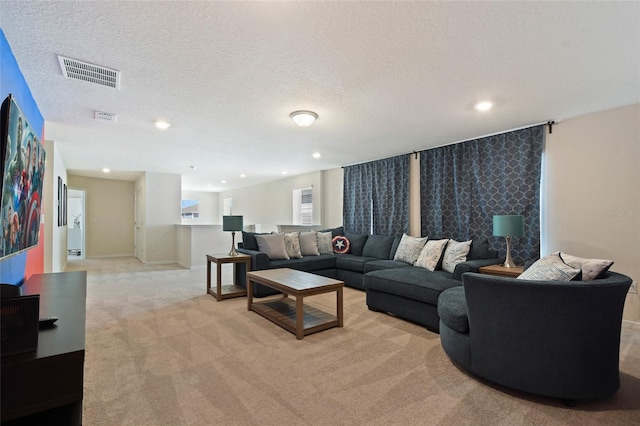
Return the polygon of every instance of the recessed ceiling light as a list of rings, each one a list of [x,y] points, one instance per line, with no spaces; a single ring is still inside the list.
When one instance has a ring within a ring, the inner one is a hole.
[[[313,158],[317,158],[315,159],[321,158],[321,154],[316,152],[317,153],[314,153],[312,154]]]
[[[102,171],[104,173],[109,173],[110,171],[110,169],[108,168],[103,168]]]
[[[483,102],[479,102],[475,105],[475,109],[479,110],[480,111],[486,111],[492,108],[492,103],[487,101],[481,101]]]
[[[155,125],[158,129],[164,130],[168,129],[171,125],[167,122],[163,121],[157,121],[156,120]]]
[[[241,174],[240,176],[241,178],[245,178],[247,176],[245,174]]]
[[[221,180],[222,185],[223,184],[226,184],[227,183],[226,180]]]
[[[282,174],[285,175],[288,173],[287,171],[283,171]]]

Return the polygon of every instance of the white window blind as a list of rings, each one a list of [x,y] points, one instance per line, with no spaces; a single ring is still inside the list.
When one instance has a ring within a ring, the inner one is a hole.
[[[293,225],[313,225],[313,191],[312,187],[307,188],[297,189],[293,190]]]

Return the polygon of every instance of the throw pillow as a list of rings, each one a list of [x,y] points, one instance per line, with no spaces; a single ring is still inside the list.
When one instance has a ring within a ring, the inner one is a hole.
[[[325,232],[316,232],[317,240],[318,250],[321,255],[329,254],[330,255],[334,254],[332,242],[333,237],[331,231]]]
[[[467,261],[466,260],[471,247],[471,240],[463,242],[458,242],[454,240],[449,240],[446,247],[443,258],[442,269],[448,272],[453,273],[457,264]]]
[[[255,235],[257,242],[259,251],[263,252],[267,254],[271,260],[290,259],[286,251],[284,239],[284,234],[276,233],[277,234],[259,235]]]
[[[423,248],[427,241],[428,237],[413,237],[406,234],[403,234],[395,254],[393,260],[405,262],[413,265],[418,258]]]
[[[345,232],[345,237],[347,237],[350,243],[350,253],[359,256],[363,256],[363,249],[369,235],[365,234],[349,232]]]
[[[573,268],[570,266],[564,263],[559,253],[553,253],[538,260],[517,277],[517,279],[543,281],[570,281],[580,273],[580,269]]]
[[[302,257],[299,239],[299,232],[293,232],[284,234],[284,239],[286,251],[289,258],[302,258]]]
[[[242,240],[243,244],[242,248],[250,250],[255,250],[255,251],[259,250],[257,243],[256,236],[257,235],[268,235],[268,233],[262,233],[248,232],[242,231]]]
[[[582,280],[587,281],[595,279],[606,273],[613,264],[614,262],[610,260],[600,259],[588,259],[570,255],[569,254],[560,252],[561,259],[568,265],[574,268],[582,270]]]
[[[435,271],[441,258],[448,241],[448,239],[443,239],[439,240],[428,240],[422,250],[418,258],[415,263],[415,266],[424,268],[431,271]]]
[[[368,257],[373,257],[379,259],[389,259],[389,254],[394,240],[394,236],[373,235],[369,235],[363,249],[363,256]]]
[[[334,252],[340,254],[344,254],[349,253],[350,247],[350,243],[348,239],[344,236],[337,236],[332,239],[332,245],[334,249]]]
[[[301,232],[299,237],[300,241],[300,245],[302,256],[317,256],[319,255],[316,232],[314,231],[309,231],[305,232]]]

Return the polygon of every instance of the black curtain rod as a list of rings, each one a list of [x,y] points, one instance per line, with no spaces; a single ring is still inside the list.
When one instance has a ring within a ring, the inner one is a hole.
[[[407,155],[413,154],[416,161],[421,151],[429,149],[439,148],[440,147],[465,142],[472,140],[484,138],[501,134],[523,129],[540,125],[547,125],[549,129],[549,134],[552,134],[552,127],[556,123],[553,119],[548,121],[524,126],[521,127],[486,135],[467,139],[441,145],[433,147],[418,151],[415,150],[410,153],[406,154]],[[362,164],[360,163],[356,163],[351,165]],[[342,166],[342,168],[349,167],[347,166]]]

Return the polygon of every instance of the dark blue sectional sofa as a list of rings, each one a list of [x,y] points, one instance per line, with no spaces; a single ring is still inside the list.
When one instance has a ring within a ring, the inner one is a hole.
[[[480,266],[502,263],[495,251],[489,249],[487,240],[474,240],[467,261],[457,265],[453,274],[442,270],[431,271],[402,262],[393,260],[402,236],[392,236],[372,235],[344,232],[342,227],[330,229],[333,236],[343,235],[349,238],[351,249],[349,254],[306,256],[300,259],[271,260],[267,254],[259,251],[254,233],[243,232],[243,242],[239,244],[238,252],[250,255],[252,259],[251,270],[259,270],[279,268],[291,268],[341,280],[349,287],[366,291],[366,302],[370,310],[388,313],[424,326],[432,331],[439,332],[439,319],[437,311],[437,303],[440,293],[448,288],[461,285],[462,274],[466,272],[477,272]],[[273,289],[257,284],[254,288],[254,297],[262,297],[277,294]],[[236,277],[239,285],[246,288],[246,274],[243,265],[236,265]]]

